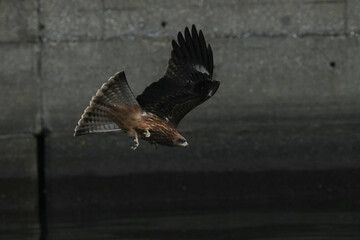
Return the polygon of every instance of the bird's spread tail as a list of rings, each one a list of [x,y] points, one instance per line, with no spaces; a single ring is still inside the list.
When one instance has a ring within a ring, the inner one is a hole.
[[[121,129],[114,121],[110,113],[114,104],[119,104],[131,106],[139,106],[127,82],[124,72],[118,72],[105,83],[102,86],[97,92],[95,96],[92,99],[89,106],[85,110],[75,129],[74,136],[78,136],[86,134],[95,133],[105,132],[120,131]]]

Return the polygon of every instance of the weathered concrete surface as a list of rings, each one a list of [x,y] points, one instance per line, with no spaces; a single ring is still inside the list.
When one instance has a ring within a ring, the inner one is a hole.
[[[0,121],[0,135],[9,134],[34,133],[36,128],[40,105],[40,85],[37,73],[37,61],[38,47],[36,44],[22,43],[17,44],[13,43],[9,43],[7,44],[0,44],[0,55],[3,60],[0,66],[1,91],[0,98],[0,106],[1,110]]]
[[[331,34],[342,33],[344,30],[343,1],[309,1],[305,3],[302,1],[255,1],[251,0],[222,2],[217,0],[209,1],[184,1],[180,2],[174,1],[158,1],[149,6],[143,1],[132,1],[125,4],[120,4],[116,1],[112,0],[104,0],[105,14],[105,37],[111,37],[120,36],[124,34],[139,34],[139,32],[145,35],[154,36],[166,34],[172,36],[171,29],[182,29],[184,25],[190,25],[196,23],[204,28],[209,32],[218,35],[233,35],[237,36],[253,34],[260,35],[297,34],[303,34],[322,33]],[[166,25],[163,30],[156,27],[160,25],[164,26],[164,22]]]
[[[130,84],[134,91],[140,93],[144,87],[162,75],[166,68],[167,60],[169,56],[170,47],[167,41],[162,41],[140,40],[134,41],[123,40],[121,41],[99,42],[73,43],[52,43],[45,46],[42,65],[44,66],[42,76],[44,77],[45,89],[45,108],[47,112],[46,121],[51,130],[57,132],[72,132],[84,109],[89,103],[91,96],[95,94],[97,89],[112,75],[121,70],[125,70]]]
[[[0,97],[0,185],[0,239],[39,239],[38,209],[37,146],[34,134],[39,126],[40,94],[40,83],[38,73],[38,63],[39,47],[37,43],[38,35],[38,0],[16,0],[12,1],[0,1],[0,88],[1,92]]]
[[[44,24],[44,35],[45,39],[58,40],[84,38],[95,38],[102,35],[103,24],[102,1],[84,1],[64,0],[66,1],[41,0],[42,17]]]
[[[209,38],[214,50],[216,68],[215,77],[222,82],[221,87],[216,95],[189,115],[189,119],[198,120],[205,119],[217,122],[224,121],[258,120],[271,123],[284,120],[296,121],[301,118],[324,120],[354,120],[359,116],[360,72],[358,67],[360,63],[360,47],[359,40],[355,38],[335,37],[326,38],[314,37],[310,38],[287,38],[215,39]],[[72,132],[83,111],[98,88],[115,72],[125,70],[130,85],[136,95],[141,93],[145,87],[163,75],[169,58],[170,44],[168,40],[137,39],[132,41],[127,39],[117,41],[66,43],[55,43],[47,44],[44,50],[42,75],[45,80],[45,100],[47,123],[51,130],[57,132]],[[188,122],[187,126],[191,127],[192,123]]]
[[[33,134],[37,130],[40,105],[40,86],[37,74],[37,60],[38,48],[36,44],[30,43],[2,43],[0,46],[0,54],[2,61],[0,65],[1,92],[0,97],[0,107],[1,111],[0,120],[0,203],[1,220],[0,229],[2,239],[12,238],[31,239],[38,239],[39,235],[38,210],[37,171],[37,159],[36,140]],[[23,41],[27,38],[21,35],[23,30],[9,31],[9,38],[5,41]],[[32,36],[26,35],[30,37],[26,40],[32,41]],[[20,34],[20,38],[16,38],[16,34]],[[0,5],[5,3],[1,0]]]
[[[0,176],[3,178],[21,178],[23,177],[28,178],[32,178],[36,179],[37,171],[36,160],[37,162],[36,141],[34,137],[30,137],[26,135],[14,135],[10,136],[1,136],[0,139],[2,148],[0,149],[0,153],[2,162],[0,170]],[[34,187],[34,190],[29,189],[34,195],[37,187]]]
[[[332,1],[314,0],[304,2],[300,0],[292,1],[281,0],[261,1],[257,0],[229,1],[224,2],[219,0],[205,1],[154,1],[150,4],[146,1],[141,0],[131,1],[116,1],[112,0],[96,1],[74,1],[70,0],[62,1],[51,0],[42,2],[43,18],[45,25],[45,34],[47,38],[55,41],[97,38],[104,39],[132,35],[136,37],[143,36],[157,37],[165,35],[173,36],[173,30],[180,30],[187,25],[196,24],[204,28],[209,33],[222,36],[227,35],[234,36],[263,35],[295,34],[299,35],[314,34],[341,34],[345,33],[346,11],[345,1],[339,0]]]
[[[360,34],[360,14],[359,16],[360,7],[359,2],[356,0],[347,0],[347,22],[348,32],[358,34]]]
[[[38,20],[38,16],[37,9],[38,7],[37,0],[29,0],[25,1],[21,0],[14,0],[10,1],[2,0],[0,2],[0,42],[22,42],[29,41],[33,42],[37,40]]]

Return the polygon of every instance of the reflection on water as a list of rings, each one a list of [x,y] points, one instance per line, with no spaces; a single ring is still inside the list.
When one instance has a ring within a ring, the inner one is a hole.
[[[176,212],[156,213],[136,214],[115,218],[114,215],[108,218],[100,213],[96,216],[76,216],[72,219],[67,217],[61,221],[50,223],[46,240],[59,240],[102,239],[106,240],[121,239],[199,239],[314,239],[360,239],[360,212],[247,212],[193,212]],[[39,239],[34,233],[33,229],[17,228],[13,226],[12,230],[0,232],[0,239]]]

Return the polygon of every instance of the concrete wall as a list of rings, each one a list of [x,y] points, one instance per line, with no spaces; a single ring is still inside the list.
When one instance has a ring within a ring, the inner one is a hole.
[[[359,168],[360,112],[360,2],[355,0],[303,0],[182,1],[130,1],[16,0],[10,1],[0,0],[0,79],[1,83],[0,108],[2,112],[0,119],[0,211],[16,210],[31,211],[36,220],[38,211],[38,160],[43,157],[46,173],[45,184],[47,188],[48,216],[54,216],[57,208],[75,206],[83,201],[90,204],[103,201],[94,194],[105,186],[101,185],[94,189],[87,189],[85,184],[69,190],[69,178],[86,182],[87,177],[109,178],[137,174],[155,174],[159,172],[211,172],[318,171]],[[192,24],[203,30],[214,51],[215,77],[222,82],[218,93],[210,100],[189,114],[179,126],[191,145],[187,150],[162,147],[156,150],[142,141],[137,151],[130,151],[131,140],[125,136],[117,134],[72,137],[74,128],[85,107],[98,88],[115,72],[125,70],[129,83],[135,94],[140,94],[144,88],[164,73],[171,49],[170,42],[177,32]],[[44,144],[39,144],[44,129],[48,130]],[[118,186],[112,185],[104,192],[112,192]],[[121,195],[112,200],[118,202]]]

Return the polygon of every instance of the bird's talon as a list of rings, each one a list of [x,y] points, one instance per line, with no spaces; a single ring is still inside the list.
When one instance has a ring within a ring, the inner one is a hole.
[[[130,148],[133,150],[137,149],[137,148],[139,145],[139,141],[137,135],[136,135],[133,141],[134,141],[134,145]]]
[[[130,148],[133,150],[136,150],[138,148],[139,144],[139,143],[134,141],[134,145]]]
[[[149,138],[151,134],[150,134],[149,130],[145,130],[147,131],[144,131],[144,134],[146,138]]]

